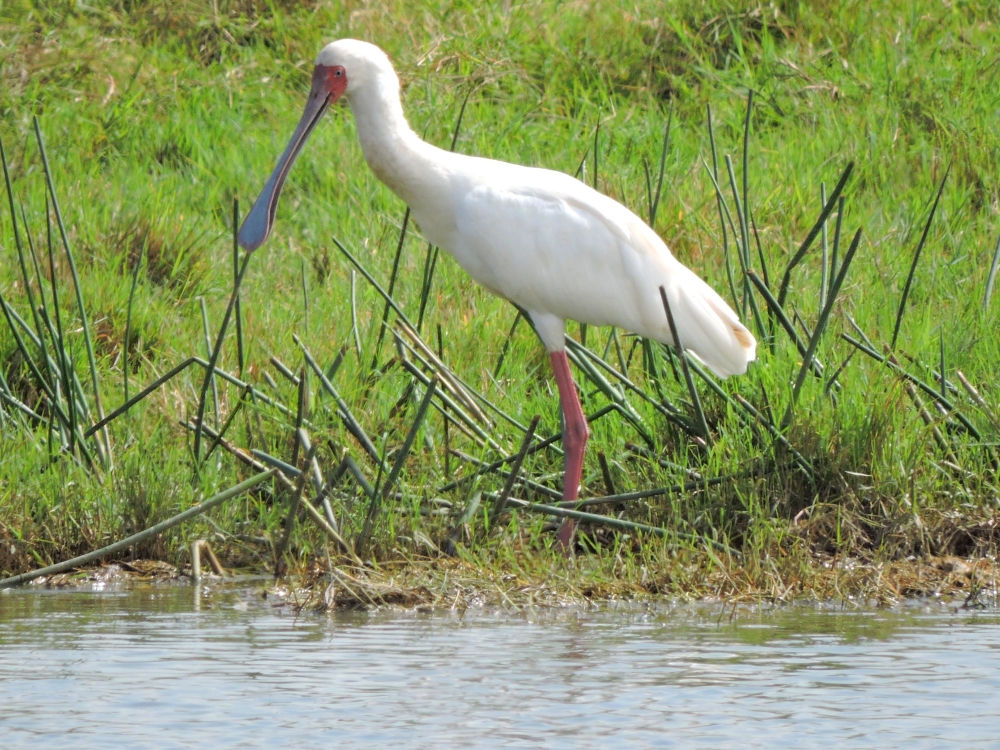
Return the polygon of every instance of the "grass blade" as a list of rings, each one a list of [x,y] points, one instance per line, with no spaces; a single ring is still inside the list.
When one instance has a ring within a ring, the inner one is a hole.
[[[207,309],[204,297],[198,297],[203,325],[203,331],[206,353],[206,357],[211,360],[213,351],[208,316]],[[217,384],[216,380],[212,377],[211,381],[214,416],[214,427],[218,430],[219,422],[219,402]]]
[[[699,541],[710,547],[738,556],[737,551],[721,543],[702,536],[673,531],[662,527],[657,527],[625,520],[614,517],[574,510],[554,505],[532,503],[516,498],[510,498],[507,502],[518,508],[532,512],[572,519],[635,532],[642,532],[662,536],[669,536],[688,541]]]
[[[199,397],[197,414],[194,447],[194,456],[196,461],[200,461],[200,447],[204,414],[207,398],[207,394],[210,383],[214,383],[214,374],[221,352],[224,339],[235,305],[243,279],[253,253],[247,252],[234,284],[233,290],[223,318],[215,344],[211,351]]]
[[[922,234],[914,254],[907,279],[905,283],[896,318],[893,334],[889,348],[894,351],[911,287],[919,259],[927,238],[931,224],[935,214],[951,168],[950,163],[941,182]]]
[[[397,329],[409,340],[408,344],[400,340],[395,329],[392,333],[397,340],[397,345],[402,344],[407,351],[411,354],[427,369],[440,378],[440,385],[464,406],[466,410],[478,419],[482,424],[491,425],[490,420],[486,413],[482,410],[469,389],[465,387],[459,379],[418,335],[404,323],[400,322]],[[527,428],[512,421],[522,431]]]
[[[53,340],[56,355],[57,371],[62,384],[66,400],[66,411],[69,418],[69,451],[73,453],[75,436],[78,423],[76,407],[76,402],[72,395],[71,377],[72,361],[67,351],[62,322],[61,308],[59,302],[57,278],[55,266],[55,255],[52,236],[51,217],[49,207],[49,200],[46,196],[46,213],[47,243],[54,316],[56,325],[55,332],[50,331],[50,336]]]
[[[419,332],[421,330],[427,303],[430,295],[439,252],[439,248],[432,246],[429,242],[425,259],[420,298],[416,330]]]
[[[790,402],[782,421],[782,430],[790,425],[794,408],[806,375],[812,363],[816,349],[828,323],[829,317],[836,302],[841,287],[860,242],[863,230],[859,228],[845,256],[840,270],[831,288],[831,293],[821,313],[814,330],[793,388]]]
[[[650,227],[654,226],[659,203],[661,196],[661,192],[665,170],[665,162],[669,147],[671,129],[673,113],[673,99],[671,99],[667,123],[665,127],[664,138],[662,147],[656,188],[655,193],[652,199],[650,211]]]
[[[300,273],[301,287],[303,295],[304,317],[304,327],[307,332],[309,331],[309,303],[308,280],[306,269],[305,257],[300,257]]]
[[[338,414],[347,429],[355,438],[377,465],[382,466],[382,460],[381,456],[350,410],[347,404],[319,366],[309,351],[294,333],[292,338],[300,348],[307,363],[320,380],[321,385],[334,399],[338,407]]]
[[[957,377],[973,401],[986,415],[998,430],[1000,430],[1000,421],[982,396],[978,391],[968,380],[962,371],[958,370],[956,373]]]
[[[375,520],[381,506],[389,496],[403,467],[435,394],[438,380],[432,379],[419,406],[413,423],[396,457],[391,470],[380,492],[373,495],[371,500],[362,531],[355,545],[359,556],[363,556],[369,538],[373,529]]]
[[[590,154],[590,147],[588,146],[582,157],[574,174],[574,179],[580,179],[585,182],[585,167],[587,159]]]
[[[997,245],[994,252],[983,296],[982,309],[985,312],[988,308],[993,291],[998,271],[1000,268],[1000,238],[998,238]]]
[[[245,404],[247,397],[249,397],[252,389],[248,387],[242,390],[236,404],[230,411],[223,425],[218,431],[217,435],[213,436],[213,441],[206,452],[206,460],[209,458],[225,436],[231,425]]]
[[[745,210],[744,219],[745,225],[750,212],[748,198],[749,156],[749,147],[753,105],[754,91],[751,87],[748,91],[747,103],[744,127],[743,150],[743,162],[742,166],[743,174],[743,189],[742,204]],[[747,248],[747,265],[749,268],[749,248]]]
[[[493,378],[497,379],[506,357],[515,331],[522,317],[521,309],[518,309],[516,316],[506,337],[499,357],[493,373]]]
[[[291,369],[275,356],[272,355],[269,359],[270,363],[274,366],[277,371],[297,388],[301,387],[300,386],[301,379],[291,371]]]
[[[795,254],[790,260],[786,267],[779,290],[777,299],[780,306],[784,305],[790,283],[792,271],[801,261],[818,235],[837,202],[853,170],[854,166],[853,161],[848,164],[823,209],[820,216]]]
[[[793,455],[797,463],[811,482],[815,482],[815,474],[810,463],[790,443],[777,429],[767,417],[759,411],[743,397],[738,394],[734,397],[736,403],[740,405],[756,422],[764,427],[775,441],[780,444]],[[723,392],[719,388],[717,392]]]
[[[392,267],[387,294],[389,298],[393,295],[396,282],[401,254],[404,245],[411,213],[408,206],[405,211]],[[390,301],[386,298],[384,306],[379,332],[370,368],[373,372],[378,366],[378,360],[386,329],[390,308]],[[353,307],[353,279],[352,281],[352,311]],[[358,343],[358,349],[360,354],[360,343]]]
[[[749,281],[745,276],[751,269],[751,256],[749,246],[749,229],[747,219],[747,207],[741,201],[736,185],[732,162],[728,154],[725,159],[738,218],[740,222],[740,232],[739,257],[744,277],[743,282],[744,289],[743,300],[743,318],[746,319],[746,311],[748,304],[753,315],[758,332],[762,336],[767,333]]]
[[[568,337],[566,352],[570,360],[580,368],[591,382],[611,401],[617,405],[619,411],[626,420],[632,424],[644,441],[651,447],[655,444],[651,431],[640,414],[635,410],[622,393],[595,369],[590,360],[597,359],[597,355],[591,356],[592,352]]]
[[[462,407],[448,395],[447,391],[443,390],[439,394],[439,398],[444,406],[439,409],[446,418],[458,417],[459,422],[452,420],[455,424],[462,425],[471,430],[482,444],[486,444],[495,450],[503,452],[499,443],[488,433],[480,427],[472,417],[468,415]],[[406,349],[401,338],[393,332],[401,352],[401,366],[422,384],[428,388],[433,379],[418,368],[405,354]]]
[[[705,164],[715,188],[720,225],[722,232],[722,244],[727,276],[733,300],[734,308],[739,308],[739,303],[729,254],[728,241],[728,232],[726,226],[726,214],[729,210],[725,206],[723,197],[718,185],[718,174],[719,176],[717,150],[714,135],[714,128],[711,107],[709,103],[706,107],[707,120],[712,156],[712,167],[710,171]]]
[[[605,485],[605,489],[608,495],[611,496],[618,494],[612,477],[610,467],[608,463],[606,455],[603,451],[598,451],[598,458],[603,480]]]
[[[450,434],[449,425],[451,421],[447,414],[446,408],[442,408],[443,423],[444,457],[444,473],[446,478],[451,478],[451,469],[450,465],[451,453]],[[443,362],[443,343],[442,328],[439,322],[436,327],[438,349],[437,350],[438,360]]]
[[[351,269],[351,290],[350,294],[351,316],[351,330],[354,339],[356,355],[359,363],[361,362],[362,354],[362,348],[357,321],[356,292],[356,273],[354,269]]]
[[[65,250],[73,281],[77,304],[79,309],[93,388],[95,405],[99,419],[103,419],[104,413],[101,398],[96,363],[90,331],[89,320],[87,316],[74,257],[69,242],[55,190],[38,118],[32,118],[42,161],[45,178],[63,245]],[[106,467],[111,468],[111,453],[110,438],[104,430],[102,452]]]
[[[594,165],[593,170],[593,189],[598,190],[598,174],[599,152],[599,137],[601,121],[601,113],[599,108],[594,135],[593,150],[593,161]]]
[[[49,320],[48,302],[46,298],[44,289],[43,276],[35,247],[28,226],[26,214],[22,205],[21,209],[22,217],[22,223],[25,229],[25,234],[37,282],[41,306],[32,312],[36,326],[37,338],[35,342],[47,367],[52,383],[57,383],[59,379],[57,367],[55,361],[48,351],[45,341],[47,328]],[[50,337],[54,346],[56,340]],[[43,321],[46,325],[42,325]]]
[[[480,464],[478,469],[472,473],[451,481],[435,490],[439,494],[447,492],[465,484],[480,476],[494,472],[511,462],[515,459],[517,454],[513,454],[488,464]],[[527,450],[526,455],[530,455],[550,447],[555,455],[562,455],[562,451],[555,445],[562,440],[562,433],[560,432],[538,442]],[[603,407],[591,415],[585,417],[589,426],[593,424],[602,417],[618,410],[616,405],[612,404]]]
[[[644,171],[648,212],[647,216],[651,222],[653,216],[653,210],[652,187],[648,161],[644,157],[642,161]]]
[[[24,206],[22,204],[21,208],[22,224],[25,230],[25,234],[31,259],[39,294],[41,311],[37,309],[33,311],[36,325],[36,331],[40,337],[44,338],[42,331],[44,331],[39,321],[39,316],[43,316],[48,314],[48,301],[45,295],[43,277],[38,257],[30,231]]]
[[[830,285],[836,277],[838,269],[838,257],[840,245],[842,225],[844,214],[846,201],[844,196],[840,196],[838,200],[838,210],[833,243],[832,250],[829,261],[828,281]],[[829,285],[826,292],[826,297],[829,298]]]
[[[261,450],[257,449],[251,449],[250,454],[262,462],[278,470],[289,479],[296,479],[306,473],[296,467]],[[206,433],[221,443],[225,442],[222,436],[212,433],[208,433],[206,428]]]
[[[939,332],[940,356],[940,367],[939,374],[940,378],[941,396],[946,399],[948,395],[947,390],[947,383],[945,373],[945,347],[943,335],[943,330]]]
[[[42,327],[35,301],[26,264],[17,220],[14,200],[8,165],[2,139],[0,137],[0,161],[2,165],[12,225],[12,229],[26,293],[39,338],[43,341]],[[42,306],[46,305],[42,288],[42,278],[39,272],[36,277],[38,281],[39,289],[42,296]],[[31,237],[26,220],[24,223],[27,241],[31,244]],[[22,204],[22,218],[24,218],[24,210]],[[43,349],[42,356],[44,360],[46,356]]]
[[[239,291],[235,289],[236,282],[239,276],[239,251],[238,234],[240,223],[239,200],[234,196],[233,207],[233,251],[232,255],[233,265],[233,278],[235,297],[235,306],[238,374],[241,379],[244,375],[245,359],[242,319],[241,300]]]
[[[687,358],[680,339],[664,286],[659,287],[662,302],[668,321],[676,351],[679,356],[684,376],[695,413],[696,421],[699,431],[707,446],[711,446],[711,438],[698,393],[691,376]]]
[[[736,287],[734,275],[728,247],[728,234],[725,227],[727,220],[733,233],[734,241],[738,233],[727,204],[721,190],[717,177],[707,163],[702,161],[715,190],[723,233],[723,248],[727,277],[733,301],[733,308],[738,310],[742,306]]]
[[[281,560],[290,541],[291,535],[296,522],[300,505],[309,475],[308,468],[314,457],[319,443],[311,445],[305,461],[306,470],[301,471],[298,477],[294,492],[289,502],[289,508],[282,536],[275,548],[274,554],[276,562]]]
[[[336,374],[343,362],[346,354],[347,346],[343,345],[339,351],[331,364],[326,371],[326,377],[331,380],[336,376]]]
[[[683,417],[680,409],[660,393],[660,402],[645,392],[627,377],[598,356],[593,351],[582,346],[571,339],[567,339],[567,346],[571,351],[571,356],[589,359],[617,380],[628,390],[637,395],[652,406],[663,416],[687,432],[694,432],[694,426]],[[607,394],[611,393],[615,395],[609,395],[630,422],[637,420],[641,423],[641,417],[637,414],[631,415],[631,406],[614,391],[605,379],[591,374],[593,371],[585,365],[580,365],[596,385]],[[655,373],[655,363],[650,355],[649,364]]]
[[[304,423],[308,421],[310,417],[310,391],[308,379],[308,370],[303,366],[300,371],[298,390],[297,408],[294,434],[299,435]],[[293,441],[293,446],[292,463],[297,464],[300,444],[308,443],[307,437],[305,441],[297,440]],[[307,462],[307,469],[311,462]]]
[[[837,379],[850,363],[857,351],[858,350],[852,350],[844,361],[827,381],[824,390],[824,394],[829,394],[831,390],[837,383]]]
[[[514,458],[513,463],[502,491],[496,501],[490,522],[490,527],[496,524],[506,506],[507,500],[517,480],[524,459],[528,451],[536,429],[541,417],[536,414],[532,420],[524,436],[519,450]]]
[[[528,428],[487,398],[479,391],[446,366],[433,352],[430,346],[420,338],[419,334],[403,320],[398,325],[399,331],[403,333],[410,343],[404,342],[407,348],[426,366],[442,375],[443,380],[450,389],[453,383],[455,388],[460,391],[462,400],[466,402],[468,395],[522,432]],[[474,403],[469,398],[469,409],[480,417],[483,422],[488,424],[490,421],[484,412]]]
[[[30,333],[30,329],[24,321],[19,317],[0,292],[0,307],[3,311],[9,327],[15,339],[15,343],[30,371],[42,388],[50,402],[50,406],[56,414],[64,428],[69,429],[70,425],[68,417],[61,407],[56,394],[55,383],[51,383],[42,376],[37,364],[28,351],[23,339],[18,330],[18,324]]]
[[[474,89],[471,85],[467,91],[462,104],[460,110],[453,132],[452,138],[449,149],[450,152],[454,152],[457,144],[457,140],[459,136],[460,130],[468,102]]]
[[[818,310],[821,312],[825,306],[827,296],[829,281],[828,277],[829,269],[829,258],[828,235],[827,222],[824,221],[821,232],[821,273]],[[825,206],[827,202],[826,193],[826,183],[822,181],[820,186],[821,202],[821,206]]]
[[[136,395],[86,430],[83,437],[89,437],[129,410],[153,392],[192,364],[199,361],[196,357],[190,357],[185,360],[154,381]]]
[[[905,390],[912,400],[917,411],[925,425],[929,428],[935,440],[939,447],[950,459],[954,460],[954,455],[948,443],[935,420],[927,409],[912,383],[906,381],[905,386]]]
[[[728,154],[724,156],[736,213],[736,217],[739,221],[738,229],[740,236],[738,247],[740,260],[744,271],[751,269],[749,246],[749,235],[745,205],[742,201],[737,187],[732,158]]]
[[[129,361],[129,357],[131,338],[131,329],[133,306],[140,271],[145,254],[148,242],[143,242],[140,248],[139,254],[133,274],[130,290],[127,308],[125,333],[124,337],[123,366],[124,394],[124,402],[129,402],[129,394],[128,383],[130,367]]]
[[[0,374],[0,401],[1,401],[18,410],[27,416],[40,422],[45,422],[44,418],[35,412],[22,402],[10,394],[9,387],[4,379],[3,381]],[[7,418],[4,410],[0,407],[0,416]]]
[[[808,347],[802,340],[794,326],[777,302],[766,285],[753,271],[748,271],[747,276],[764,298],[769,310],[779,322],[795,344],[801,356],[805,356]],[[818,377],[822,372],[822,364],[814,358],[813,369]]]
[[[755,222],[752,211],[749,216],[761,267],[762,275],[765,286],[770,287],[770,280],[768,268],[765,256],[763,252],[758,231]]]

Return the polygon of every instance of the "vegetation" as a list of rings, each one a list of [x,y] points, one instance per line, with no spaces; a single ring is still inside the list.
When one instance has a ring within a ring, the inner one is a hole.
[[[170,517],[279,460],[288,476],[134,548],[129,555],[180,561],[186,541],[210,534],[231,565],[375,566],[375,570],[443,571],[602,595],[651,593],[839,596],[874,590],[871,584],[830,583],[830,571],[933,556],[996,557],[1000,499],[1000,293],[992,294],[1000,252],[999,9],[985,0],[800,3],[711,0],[498,3],[304,2],[277,0],[37,2],[10,0],[0,5],[0,128],[12,188],[0,226],[0,574],[9,575],[94,549]],[[245,261],[233,254],[234,201],[250,206],[299,117],[315,54],[325,42],[346,35],[374,41],[395,60],[411,125],[430,141],[468,153],[574,172],[648,219],[676,254],[730,300],[762,341],[747,376],[718,383],[695,366],[693,398],[675,353],[619,331],[571,328],[575,374],[592,428],[579,510],[657,529],[584,523],[574,561],[561,556],[550,530],[561,487],[558,399],[543,348],[517,310],[478,287],[450,258],[429,248],[399,202],[365,166],[347,108],[327,115],[289,177],[271,242]],[[186,361],[188,366],[98,430],[98,420]],[[528,449],[510,482],[508,470],[521,449]],[[494,518],[497,497],[507,492],[506,512]],[[896,586],[888,595],[933,591]]]

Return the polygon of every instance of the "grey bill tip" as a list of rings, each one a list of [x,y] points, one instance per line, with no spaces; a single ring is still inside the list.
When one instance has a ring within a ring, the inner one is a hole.
[[[251,252],[257,249],[266,241],[271,229],[271,219],[265,205],[260,207],[260,197],[245,218],[238,233],[238,241],[240,246]]]
[[[242,224],[237,237],[239,244],[246,250],[252,252],[264,244],[270,233],[273,225],[284,176],[291,165],[290,161],[294,160],[294,154],[288,159],[290,154],[285,153],[271,174]]]

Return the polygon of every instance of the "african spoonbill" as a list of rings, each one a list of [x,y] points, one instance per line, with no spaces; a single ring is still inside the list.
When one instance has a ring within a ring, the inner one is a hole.
[[[447,152],[423,141],[410,129],[400,102],[399,80],[387,56],[376,45],[345,38],[328,44],[318,56],[304,113],[285,150],[240,229],[239,243],[250,252],[263,245],[273,226],[280,190],[298,153],[327,108],[343,96],[350,105],[365,159],[378,178],[409,206],[426,239],[448,252],[480,285],[526,309],[550,355],[564,416],[564,501],[577,499],[588,430],[565,352],[565,320],[570,319],[597,326],[613,325],[663,343],[674,344],[658,288],[664,285],[682,345],[720,377],[744,373],[755,356],[756,340],[721,297],[694,273],[676,260],[659,236],[630,210],[564,173]],[[559,540],[568,546],[574,529],[571,520],[560,529]]]

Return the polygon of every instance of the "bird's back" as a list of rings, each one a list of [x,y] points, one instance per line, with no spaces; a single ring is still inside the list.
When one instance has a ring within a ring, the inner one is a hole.
[[[756,341],[721,297],[703,281],[676,259],[658,236],[629,209],[563,173],[468,157],[452,162],[466,174],[454,178],[454,230],[441,244],[478,282],[527,309],[595,325],[613,325],[664,343],[673,343],[658,287],[664,285],[683,345],[720,376],[742,374],[755,356]]]

